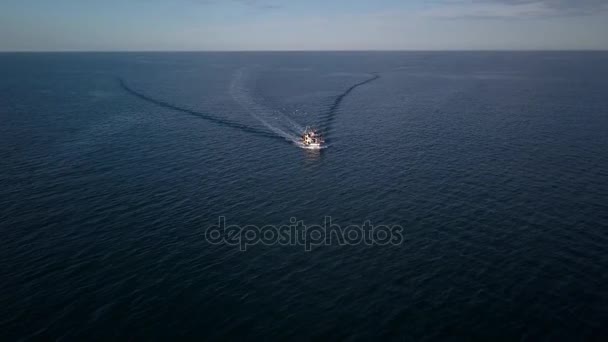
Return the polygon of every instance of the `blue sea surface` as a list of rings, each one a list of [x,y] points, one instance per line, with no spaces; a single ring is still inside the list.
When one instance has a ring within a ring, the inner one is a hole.
[[[479,340],[556,341],[608,338],[608,52],[186,52],[176,53],[0,53],[0,332],[3,340],[166,340],[174,338],[220,339]],[[240,252],[239,246],[209,243],[204,232],[223,215],[228,225],[287,225],[293,217],[307,224],[322,224],[328,215],[337,225],[400,225],[405,239],[399,245],[320,245],[307,252],[302,245],[255,244]],[[317,152],[298,147],[298,136],[307,125],[323,131],[328,147]]]

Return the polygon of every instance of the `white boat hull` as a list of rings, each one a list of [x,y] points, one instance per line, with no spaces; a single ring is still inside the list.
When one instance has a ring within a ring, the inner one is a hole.
[[[321,149],[322,147],[322,145],[318,143],[311,143],[313,144],[304,145],[304,148],[309,149]]]

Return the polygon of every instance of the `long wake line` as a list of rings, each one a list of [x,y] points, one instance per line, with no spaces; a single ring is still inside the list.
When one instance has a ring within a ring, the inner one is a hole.
[[[256,135],[262,137],[283,140],[278,136],[272,133],[229,120],[216,117],[208,114],[185,108],[180,107],[158,99],[153,98],[137,91],[130,87],[128,85],[122,78],[117,78],[122,89],[128,93],[147,102],[166,108],[177,111],[183,112],[206,120],[212,122],[221,126],[228,127]]]
[[[337,96],[332,104],[325,114],[325,119],[321,125],[320,128],[325,135],[329,136],[333,128],[333,121],[334,123],[336,113],[345,97],[349,95],[356,88],[374,81],[380,78],[380,75],[376,73],[371,73],[372,77],[368,79],[353,85]]]
[[[284,115],[278,115],[272,111],[256,103],[249,94],[243,87],[243,73],[241,69],[235,76],[231,85],[231,91],[233,98],[247,110],[251,115],[262,123],[269,131],[263,130],[230,120],[221,118],[205,113],[186,108],[180,107],[164,101],[151,97],[131,88],[122,78],[117,78],[121,88],[133,96],[145,101],[162,107],[192,115],[201,118],[218,125],[235,129],[258,136],[272,139],[288,141],[300,146],[299,135],[303,129],[299,124]],[[336,114],[343,101],[352,91],[361,86],[374,81],[380,78],[379,74],[373,72],[373,76],[361,82],[354,84],[337,96],[332,104],[325,113],[324,118],[319,128],[326,138],[331,134]],[[282,122],[289,124],[289,129],[276,126]],[[267,113],[272,113],[272,117],[268,117]]]

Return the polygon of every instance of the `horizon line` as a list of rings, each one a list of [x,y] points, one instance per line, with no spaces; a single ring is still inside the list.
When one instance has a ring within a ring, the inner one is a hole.
[[[296,49],[284,50],[278,49],[256,50],[165,50],[73,50],[0,50],[0,54],[5,53],[180,53],[230,53],[259,52],[608,52],[608,48],[603,49],[351,49],[338,49],[334,50],[324,49],[314,50]]]

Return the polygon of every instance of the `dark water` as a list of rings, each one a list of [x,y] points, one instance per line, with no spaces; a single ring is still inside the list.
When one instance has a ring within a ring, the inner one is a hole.
[[[430,340],[587,340],[608,337],[608,53],[512,52],[413,53],[232,53],[0,54],[0,330],[4,339],[36,339],[89,340],[117,338],[166,339],[174,337],[276,339],[298,338]],[[281,225],[293,218],[319,224],[328,215],[339,225],[371,223],[404,226],[405,241],[399,246],[317,246],[307,253],[302,246],[256,245],[241,253],[237,247],[206,243],[203,232],[223,214],[230,224]],[[304,150],[289,141],[307,124],[324,129],[329,147],[319,152]]]

